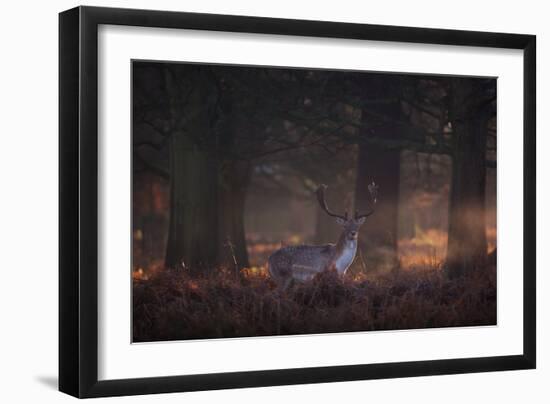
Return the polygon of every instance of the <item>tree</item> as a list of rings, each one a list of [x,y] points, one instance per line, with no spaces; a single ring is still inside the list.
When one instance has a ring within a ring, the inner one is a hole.
[[[217,93],[211,79],[211,73],[208,69],[198,66],[189,65],[176,68],[164,67],[165,86],[170,102],[170,126],[172,130],[170,134],[170,220],[165,265],[174,269],[181,265],[195,269],[201,268],[208,269],[218,264],[218,251],[217,247],[219,218],[218,213],[218,194],[219,162],[215,150],[211,147],[215,142],[213,123],[214,108],[217,98]]]
[[[402,83],[398,76],[389,76],[382,80],[369,76],[361,77],[359,82],[366,95],[363,99],[361,112],[361,136],[359,147],[355,193],[355,209],[362,211],[367,210],[373,203],[367,184],[374,181],[380,188],[383,196],[377,202],[376,213],[370,217],[367,224],[361,228],[360,244],[366,250],[365,259],[368,267],[391,269],[397,265],[398,218],[401,147],[387,147],[374,143],[368,143],[366,139],[380,139],[398,144],[403,138],[405,133],[402,129],[403,116],[401,102]]]
[[[487,255],[487,247],[485,217],[486,157],[488,123],[494,113],[495,85],[494,81],[468,78],[452,78],[450,83],[449,116],[453,133],[453,161],[449,213],[449,224],[447,262],[447,274],[452,278],[465,275],[486,265]]]
[[[242,104],[239,104],[237,89],[234,83],[226,78],[220,82],[221,93],[220,102],[222,117],[220,121],[219,138],[219,148],[225,152],[220,158],[219,199],[219,236],[218,245],[220,249],[220,262],[227,267],[249,267],[244,224],[244,212],[248,186],[250,181],[251,169],[250,161],[237,154],[239,131],[246,130],[243,118]]]

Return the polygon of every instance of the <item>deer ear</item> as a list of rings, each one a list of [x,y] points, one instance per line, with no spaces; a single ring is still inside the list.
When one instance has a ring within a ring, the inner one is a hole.
[[[337,217],[336,220],[337,224],[344,226],[346,222],[345,220],[339,217]]]
[[[356,224],[360,225],[364,224],[364,223],[366,219],[366,217],[362,217],[356,220]]]

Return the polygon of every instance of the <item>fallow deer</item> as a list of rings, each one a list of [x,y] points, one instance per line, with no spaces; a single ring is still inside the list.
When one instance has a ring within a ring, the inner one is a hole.
[[[349,217],[347,212],[343,215],[336,214],[329,210],[325,198],[326,185],[320,185],[316,192],[317,198],[321,207],[328,215],[336,218],[336,222],[342,226],[343,230],[336,244],[287,246],[276,251],[268,258],[268,268],[270,275],[282,290],[286,290],[293,280],[302,282],[310,280],[317,274],[329,270],[334,270],[342,277],[354,260],[356,254],[359,228],[374,211],[373,206],[376,202],[376,195],[377,187],[373,182],[368,187],[374,203],[371,207],[369,212],[361,214],[356,210],[354,217]]]

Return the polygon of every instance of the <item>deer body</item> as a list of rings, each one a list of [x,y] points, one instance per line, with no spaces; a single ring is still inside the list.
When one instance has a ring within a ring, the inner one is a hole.
[[[288,282],[287,278],[291,278],[299,281],[309,281],[318,273],[331,269],[336,270],[340,275],[344,275],[347,270],[354,260],[357,248],[357,240],[341,240],[336,244],[329,244],[317,246],[304,245],[296,246],[289,246],[280,249],[270,256],[268,261],[270,274],[279,283],[283,283]]]
[[[281,248],[272,254],[267,261],[270,275],[279,285],[283,290],[287,288],[293,280],[304,282],[312,279],[318,273],[329,270],[335,270],[339,275],[343,276],[356,257],[358,230],[365,220],[374,211],[361,215],[357,211],[354,217],[348,218],[347,212],[344,216],[331,213],[325,202],[324,193],[326,186],[322,185],[317,191],[317,197],[322,208],[331,216],[336,217],[337,223],[344,227],[337,244],[288,246]]]

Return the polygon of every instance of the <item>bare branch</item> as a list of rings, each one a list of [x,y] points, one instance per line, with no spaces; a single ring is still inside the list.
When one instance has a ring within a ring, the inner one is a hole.
[[[139,154],[139,153],[135,152],[133,154],[134,158],[138,161],[143,165],[145,169],[161,177],[162,178],[167,179],[171,178],[168,172],[162,168],[154,165],[150,163],[145,159]]]
[[[143,147],[145,146],[153,148],[158,151],[162,150],[165,144],[165,142],[157,143],[150,141],[140,141],[134,143],[134,147]]]

